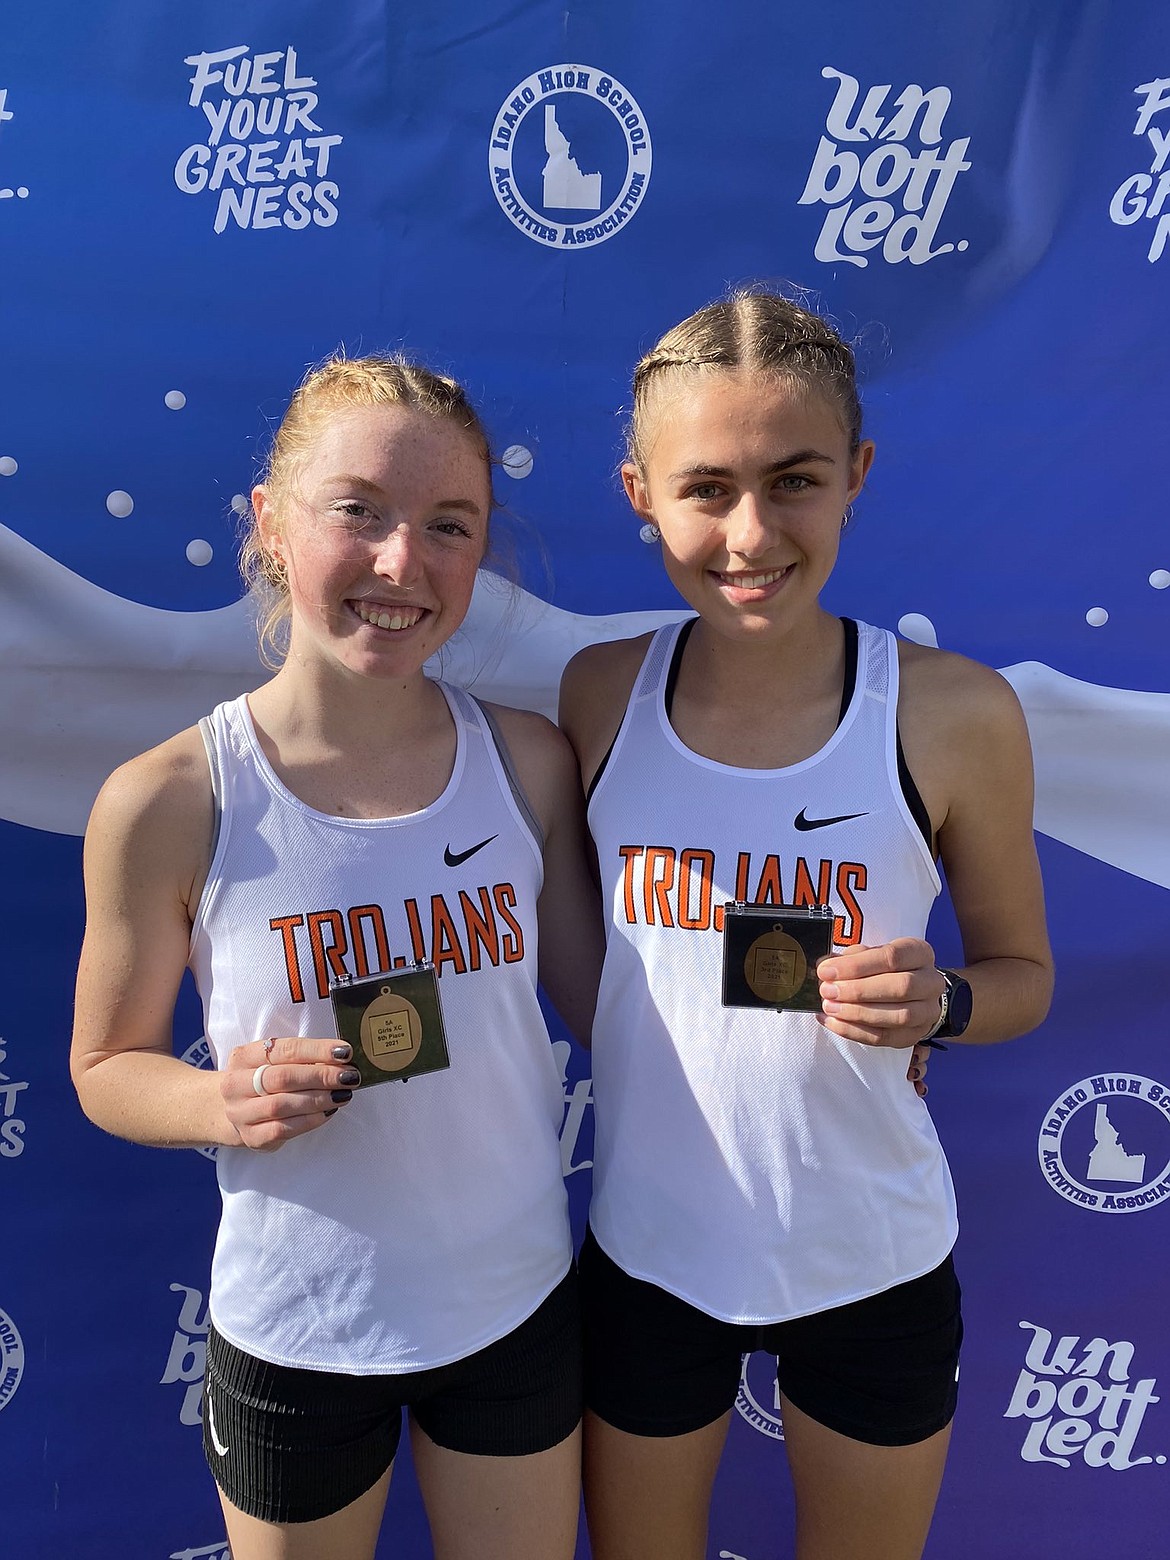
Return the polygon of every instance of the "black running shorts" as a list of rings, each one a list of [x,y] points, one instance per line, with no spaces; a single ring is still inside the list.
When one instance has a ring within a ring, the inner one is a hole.
[[[933,1272],[865,1299],[792,1321],[754,1326],[717,1320],[659,1287],[626,1274],[587,1233],[580,1266],[585,1345],[585,1405],[611,1425],[637,1435],[665,1437],[687,1433],[715,1421],[735,1404],[745,1355],[758,1349],[777,1356],[778,1388],[794,1405],[820,1424],[853,1439],[875,1445],[911,1445],[926,1439],[949,1424],[955,1410],[962,1329],[959,1287],[950,1256]]]
[[[570,1272],[535,1313],[510,1334],[459,1362],[432,1369],[394,1375],[358,1376],[271,1364],[246,1354],[209,1329],[203,1415],[204,1450],[215,1480],[235,1507],[262,1520],[278,1524],[312,1521],[340,1511],[376,1483],[394,1458],[400,1438],[402,1409],[407,1407],[423,1430],[441,1447],[475,1455],[520,1456],[547,1450],[571,1435],[581,1416],[580,1318],[575,1270]]]

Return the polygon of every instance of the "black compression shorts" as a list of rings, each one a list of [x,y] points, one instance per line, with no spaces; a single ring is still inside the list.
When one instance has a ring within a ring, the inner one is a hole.
[[[580,1264],[585,1341],[585,1393],[587,1406],[614,1427],[643,1436],[665,1437],[687,1433],[715,1421],[735,1404],[744,1356],[758,1349],[777,1356],[778,1389],[798,1408],[819,1423],[850,1438],[875,1445],[907,1445],[921,1442],[949,1424],[955,1410],[962,1329],[959,1287],[950,1256],[932,1272],[865,1299],[791,1321],[755,1326],[717,1320],[659,1287],[626,1274],[587,1233]]]
[[[547,1450],[571,1435],[581,1416],[580,1320],[575,1270],[571,1272],[533,1314],[510,1334],[459,1362],[432,1369],[394,1375],[358,1376],[271,1364],[246,1354],[209,1329],[203,1415],[204,1452],[217,1483],[236,1508],[269,1523],[292,1523],[316,1520],[341,1510],[374,1485],[392,1462],[398,1447],[404,1406],[433,1441],[446,1448],[475,1455],[520,1456]]]

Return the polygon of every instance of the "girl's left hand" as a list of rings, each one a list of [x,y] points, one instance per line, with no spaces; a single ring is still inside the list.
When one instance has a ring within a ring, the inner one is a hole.
[[[821,1022],[833,1033],[862,1044],[900,1048],[914,1046],[928,1034],[938,1020],[944,981],[935,966],[934,950],[922,939],[900,938],[875,948],[861,947],[830,955],[818,965],[823,1012]]]

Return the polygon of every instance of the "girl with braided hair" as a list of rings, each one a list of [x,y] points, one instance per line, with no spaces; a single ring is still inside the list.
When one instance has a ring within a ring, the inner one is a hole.
[[[994,671],[824,611],[819,599],[875,452],[863,435],[851,350],[824,320],[779,296],[748,292],[702,310],[669,332],[637,367],[623,482],[632,507],[694,617],[645,637],[589,647],[570,663],[562,688],[562,723],[579,757],[610,925],[593,1037],[596,1130],[594,1195],[581,1271],[586,1333],[586,1498],[594,1560],[702,1560],[710,1495],[746,1351],[773,1353],[796,1504],[797,1560],[917,1560],[926,1540],[954,1413],[961,1321],[951,1250],[957,1230],[952,1181],[925,1106],[907,1080],[906,1049],[937,1035],[982,1044],[1006,1039],[1040,1023],[1050,998],[1051,965],[1032,830],[1030,749],[1013,691]],[[830,905],[833,948],[816,967],[821,1013],[740,1006],[722,996],[724,904]],[[940,971],[924,932],[944,867],[963,940],[964,968]]]

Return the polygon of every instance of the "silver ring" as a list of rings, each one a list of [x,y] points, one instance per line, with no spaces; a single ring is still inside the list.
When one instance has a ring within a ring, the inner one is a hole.
[[[265,1063],[260,1065],[254,1070],[252,1078],[252,1085],[254,1093],[258,1096],[262,1096],[266,1095],[268,1091],[264,1088],[264,1075],[268,1069],[269,1064]]]

